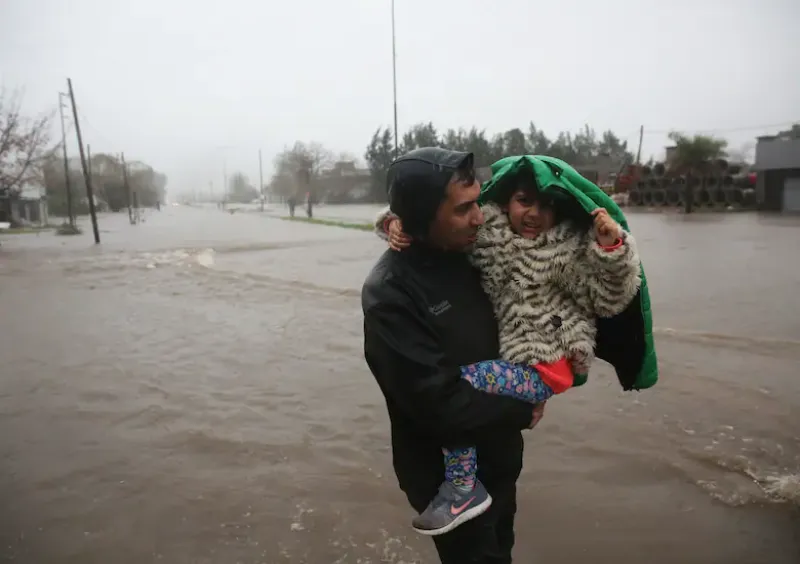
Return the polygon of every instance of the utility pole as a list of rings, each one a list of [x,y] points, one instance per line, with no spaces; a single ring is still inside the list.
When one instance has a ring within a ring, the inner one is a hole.
[[[88,171],[90,178],[93,178],[92,171],[91,149],[89,144],[87,144],[86,149],[87,161],[87,165]]]
[[[137,224],[140,220],[140,213],[138,201],[138,195],[136,191],[134,190],[132,196],[133,196],[134,216],[134,220]]]
[[[93,189],[84,151],[75,98],[71,80],[67,78],[68,87],[72,105],[74,121],[78,142],[81,160],[86,186],[89,207],[92,223],[95,245],[100,243],[99,229],[97,220]]]
[[[223,187],[222,204],[224,210],[227,203],[228,195],[228,188],[227,165],[227,159],[224,155],[223,160]]]
[[[261,202],[260,211],[263,212],[265,204],[265,196],[263,178],[262,152],[259,148],[259,175]]]
[[[640,164],[641,152],[642,147],[643,139],[644,126],[642,124],[640,127],[639,135],[639,139],[637,152],[636,159],[636,164],[638,165]]]
[[[693,167],[688,167],[685,176],[685,183],[686,189],[684,201],[684,213],[689,214],[693,212],[694,202],[694,184],[696,180],[699,185],[699,178],[695,178]]]
[[[313,217],[314,191],[311,182],[311,170],[310,172],[311,164],[306,163],[301,172],[301,181],[306,190],[307,204],[307,217],[312,220]]]
[[[63,97],[67,95],[59,91],[59,108],[61,128],[63,157],[64,164],[66,199],[68,218],[68,223],[72,226],[74,226],[74,220],[72,196],[68,162],[66,143],[66,137],[64,119],[64,104]]]
[[[391,0],[392,41],[392,57],[393,79],[393,91],[394,113],[394,154],[396,160],[398,157],[398,123],[397,100],[397,88],[396,65],[396,50],[395,27],[395,0]]]
[[[126,196],[126,200],[128,211],[129,216],[129,220],[132,225],[136,222],[134,222],[132,207],[132,199],[130,187],[128,180],[127,172],[127,168],[124,155],[124,151],[121,155],[122,168],[123,180]]]
[[[91,151],[90,146],[91,145],[87,144],[87,162],[90,178],[92,175]]]

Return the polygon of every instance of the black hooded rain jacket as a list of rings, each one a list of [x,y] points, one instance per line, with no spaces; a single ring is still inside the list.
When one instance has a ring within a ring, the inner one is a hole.
[[[513,485],[521,472],[523,443],[520,431],[531,423],[533,405],[507,397],[492,395],[476,390],[461,378],[459,366],[499,358],[498,331],[491,304],[481,286],[478,272],[471,266],[465,253],[437,251],[421,243],[414,243],[404,252],[385,251],[363,284],[364,346],[366,361],[385,397],[391,426],[394,467],[401,487],[413,502],[415,498],[430,499],[443,479],[444,466],[441,448],[476,445],[479,455],[479,477],[491,492],[494,486]],[[471,154],[426,147],[412,152],[394,162],[389,172],[389,193],[391,210],[402,219],[405,231],[417,236],[426,233],[445,194],[447,185],[454,172]]]

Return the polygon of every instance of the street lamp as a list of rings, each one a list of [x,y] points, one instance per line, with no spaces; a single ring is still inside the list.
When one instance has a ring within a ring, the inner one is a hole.
[[[396,160],[398,157],[398,126],[397,103],[397,90],[396,67],[396,50],[395,27],[395,0],[391,0],[392,41],[393,92],[394,114],[394,134],[395,156]]]
[[[227,162],[227,155],[226,151],[229,149],[234,148],[234,145],[221,145],[214,147],[214,150],[222,153],[223,165],[223,172],[222,198],[221,202],[223,209],[226,203],[228,192],[228,185]]]

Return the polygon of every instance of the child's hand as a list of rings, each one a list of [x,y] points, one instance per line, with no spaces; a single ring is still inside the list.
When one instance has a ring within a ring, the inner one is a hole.
[[[595,237],[599,245],[608,247],[615,245],[622,236],[622,228],[608,213],[604,208],[598,208],[591,212],[594,218],[594,229]]]
[[[413,239],[402,231],[402,221],[398,218],[392,218],[387,221],[387,230],[389,245],[392,250],[397,251],[401,251],[409,246]]]

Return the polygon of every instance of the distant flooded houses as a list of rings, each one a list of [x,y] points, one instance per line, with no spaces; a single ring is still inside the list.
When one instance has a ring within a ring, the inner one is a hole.
[[[45,187],[35,181],[30,181],[22,184],[19,188],[0,191],[0,223],[9,223],[13,225],[34,226],[45,226],[48,222],[48,205]]]

